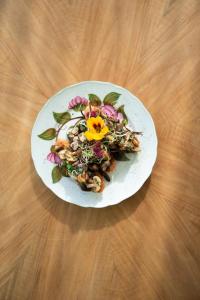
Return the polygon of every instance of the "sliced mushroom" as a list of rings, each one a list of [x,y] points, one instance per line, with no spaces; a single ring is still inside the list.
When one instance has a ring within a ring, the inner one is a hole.
[[[77,136],[79,131],[78,127],[74,127],[68,131],[67,135],[70,140],[72,140],[76,137],[74,136]]]
[[[98,171],[99,168],[97,164],[90,164],[89,167],[90,170],[94,171]]]
[[[98,192],[102,189],[101,188],[102,181],[100,177],[95,175],[92,179],[93,182],[88,184],[87,183],[87,188],[91,189],[93,192]]]
[[[70,162],[74,162],[78,160],[78,157],[76,157],[69,153],[66,154],[66,159]]]
[[[77,135],[79,131],[78,127],[74,127],[71,131],[71,132],[73,135]]]
[[[77,150],[79,146],[79,144],[77,140],[76,140],[71,143],[71,147],[73,150]]]
[[[85,142],[86,141],[86,137],[85,137],[84,133],[80,133],[82,134],[79,134],[79,138],[81,142]]]
[[[71,164],[74,166],[78,166],[79,165],[79,161],[78,160],[73,163]]]
[[[103,171],[107,171],[106,170],[110,165],[110,161],[108,160],[106,161],[105,161],[101,164],[101,168]]]
[[[135,136],[133,140],[132,141],[132,142],[135,147],[139,147],[139,142],[137,138]]]
[[[79,174],[77,177],[77,181],[80,183],[85,183],[86,181],[86,179],[84,175],[83,174]]]
[[[58,152],[58,154],[61,159],[65,159],[71,162],[77,161],[78,160],[78,156],[76,156],[76,153],[72,152],[69,150],[62,150]]]
[[[80,183],[86,183],[87,182],[89,178],[87,173],[86,172],[82,172],[84,173],[78,175],[77,177],[77,181]]]
[[[66,151],[68,150],[62,150],[58,152],[58,156],[62,159],[66,159]]]
[[[139,147],[135,147],[137,148],[133,148],[133,152],[137,152],[141,151],[141,148]]]

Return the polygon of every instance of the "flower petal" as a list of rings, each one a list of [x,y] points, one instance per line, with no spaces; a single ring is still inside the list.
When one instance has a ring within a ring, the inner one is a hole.
[[[94,126],[92,125],[96,124],[96,118],[94,117],[90,117],[92,118],[88,118],[87,121],[87,128],[94,132],[95,132]]]
[[[105,124],[103,119],[99,116],[98,116],[95,118],[96,124],[100,124],[101,126],[102,129],[104,125]]]
[[[94,133],[93,133],[90,131],[85,131],[84,134],[88,141],[89,140],[90,141],[94,139]]]
[[[123,114],[119,112],[117,115],[117,120],[121,123],[122,122],[124,118]]]
[[[80,104],[82,101],[81,97],[80,96],[76,96],[75,98],[76,104]]]
[[[48,160],[53,163],[55,163],[54,154],[55,153],[51,152],[47,155],[47,160]]]
[[[100,133],[100,134],[104,135],[108,133],[109,132],[109,128],[106,126],[104,127],[103,127]]]
[[[60,164],[61,162],[61,161],[60,157],[56,154],[55,153],[54,160],[56,164]]]
[[[68,108],[71,109],[72,109],[79,104],[86,105],[88,104],[88,100],[87,99],[83,97],[83,98],[79,96],[74,97],[76,98],[71,99],[71,101],[69,103]]]
[[[115,108],[113,106],[109,105],[105,105],[101,107],[101,109],[102,113],[106,115],[110,118],[118,119],[117,118],[117,112]]]
[[[82,98],[82,102],[85,106],[86,105],[88,104],[88,100],[84,97]]]
[[[76,98],[72,99],[72,107],[76,106],[77,104]]]
[[[97,140],[102,140],[104,138],[104,134],[100,133],[96,133],[95,135],[94,133],[94,139]]]

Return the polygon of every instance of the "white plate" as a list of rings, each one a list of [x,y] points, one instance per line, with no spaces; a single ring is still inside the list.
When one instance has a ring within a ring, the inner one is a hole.
[[[77,205],[87,207],[94,207],[98,208],[116,204],[129,197],[138,191],[150,175],[157,156],[157,137],[153,121],[149,113],[138,99],[126,89],[116,85],[107,82],[93,81],[86,81],[65,88],[50,98],[40,111],[33,127],[31,139],[32,158],[37,172],[46,186],[51,190],[59,197],[64,200]],[[40,139],[37,135],[48,128],[57,126],[52,114],[53,111],[58,112],[62,112],[67,110],[67,106],[70,100],[77,95],[88,98],[88,94],[92,93],[98,95],[101,99],[110,92],[116,92],[121,94],[117,104],[125,104],[125,111],[129,120],[129,126],[138,131],[142,131],[143,135],[139,137],[141,144],[141,152],[134,154],[128,154],[131,161],[117,162],[116,170],[111,174],[111,182],[107,183],[102,193],[84,192],[80,188],[71,178],[63,178],[56,184],[52,184],[51,171],[54,165],[47,160],[46,157],[54,140],[48,141]]]

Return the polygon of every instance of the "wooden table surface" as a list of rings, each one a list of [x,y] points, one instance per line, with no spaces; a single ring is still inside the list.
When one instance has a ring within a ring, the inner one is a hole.
[[[195,0],[63,0],[0,0],[0,154],[0,185],[1,189],[0,208],[0,300],[155,300],[159,299],[174,300],[200,300],[200,0]],[[61,201],[47,189],[36,174],[31,158],[30,140],[31,130],[37,114],[49,97],[63,87],[83,80],[98,80],[114,82],[127,88],[140,98],[153,116],[157,130],[159,142],[157,162],[152,175],[137,194],[118,205],[102,209],[86,209]]]

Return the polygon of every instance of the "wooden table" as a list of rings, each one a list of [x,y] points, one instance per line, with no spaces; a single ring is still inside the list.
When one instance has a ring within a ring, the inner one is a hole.
[[[0,300],[155,300],[159,299],[186,300],[200,300],[200,0],[194,0],[136,0],[47,0],[0,0],[0,93],[1,99],[0,114],[0,185],[1,189],[0,212]],[[137,194],[118,205],[102,209],[86,209],[61,201],[47,189],[36,174],[31,158],[30,150],[30,138],[32,126],[37,114],[48,98],[60,89],[76,82],[93,79],[113,82],[127,88],[140,98],[151,113],[155,121],[159,141],[158,158],[151,177]]]

